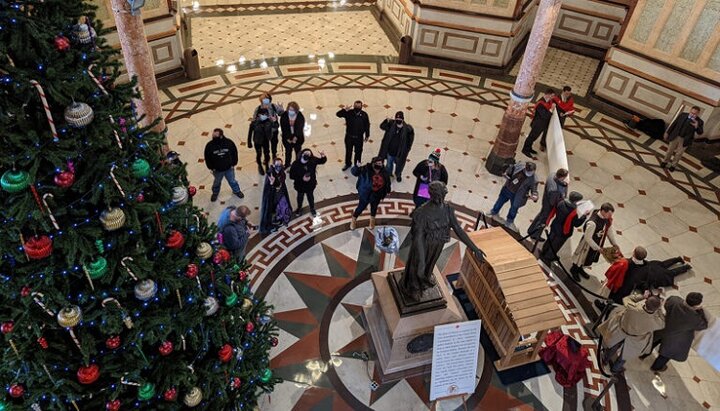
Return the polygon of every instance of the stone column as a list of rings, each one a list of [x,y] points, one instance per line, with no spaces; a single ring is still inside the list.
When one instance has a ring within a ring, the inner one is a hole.
[[[514,158],[519,141],[520,134],[526,115],[526,111],[534,96],[534,89],[551,37],[561,6],[561,0],[540,0],[537,12],[514,87],[510,94],[511,100],[504,114],[497,137],[485,165],[487,170],[492,174],[499,175],[503,172],[507,161]]]
[[[140,10],[136,11],[135,15],[131,15],[129,3],[125,0],[111,0],[111,3],[123,56],[125,67],[130,77],[136,76],[138,86],[143,98],[134,100],[139,116],[146,115],[143,124],[148,125],[160,117],[160,121],[152,130],[158,132],[163,132],[166,128],[159,98],[153,63],[145,33]],[[167,151],[167,144],[164,149]]]

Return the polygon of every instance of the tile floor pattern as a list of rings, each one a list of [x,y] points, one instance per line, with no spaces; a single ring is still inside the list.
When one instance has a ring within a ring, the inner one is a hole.
[[[197,17],[192,19],[192,33],[193,45],[198,51],[202,68],[215,66],[220,59],[227,65],[237,63],[242,56],[248,61],[277,57],[313,55],[327,57],[328,53],[341,54],[396,56],[396,51],[370,11],[343,11],[300,14],[283,14]],[[323,42],[318,42],[317,38],[323,38]]]
[[[339,106],[359,98],[364,101],[371,118],[373,137],[364,150],[368,157],[378,151],[380,134],[376,124],[399,109],[405,111],[407,121],[416,128],[416,141],[409,158],[411,164],[421,160],[435,147],[444,148],[442,160],[450,169],[449,200],[471,210],[488,210],[500,189],[500,181],[482,167],[501,119],[510,85],[496,80],[424,67],[337,61],[320,70],[315,66],[270,67],[211,77],[163,90],[162,97],[169,130],[169,144],[187,162],[191,181],[200,189],[194,201],[215,217],[224,206],[235,202],[225,185],[219,202],[209,203],[211,178],[202,161],[203,148],[212,127],[222,127],[238,144],[241,152],[237,175],[246,197],[242,202],[252,207],[259,205],[262,179],[255,171],[254,152],[244,146],[248,118],[256,104],[260,90],[273,90],[276,101],[298,100],[309,123],[308,145],[316,151],[323,149],[331,160],[319,169],[320,185],[316,192],[317,201],[354,193],[354,178],[341,171],[343,125],[334,115]],[[639,243],[648,248],[650,258],[661,259],[681,255],[695,268],[678,279],[676,292],[701,291],[705,296],[705,308],[715,315],[720,314],[720,222],[720,201],[717,183],[692,157],[686,157],[679,171],[672,174],[658,168],[658,161],[667,146],[625,129],[619,121],[580,105],[578,115],[566,125],[565,140],[572,179],[571,187],[597,203],[609,201],[617,206],[614,223],[619,243],[626,253]],[[703,409],[720,409],[720,374],[693,353],[687,363],[672,363],[666,377],[672,381],[669,400],[662,400],[649,384],[647,363],[629,363],[628,383],[634,408]],[[522,209],[516,224],[524,231],[539,206],[531,203]],[[408,194],[414,186],[408,166],[404,182],[392,184],[395,192]],[[598,264],[591,272],[593,276],[586,284],[591,288],[597,287],[607,264]],[[545,158],[540,157],[538,172],[543,179],[548,172]],[[286,235],[302,237],[301,232],[286,232]],[[543,382],[532,386],[542,391]],[[250,218],[257,222],[257,210]],[[283,247],[280,241],[272,247]]]
[[[600,60],[585,56],[554,48],[549,48],[545,59],[542,66],[541,73],[538,82],[552,87],[557,91],[562,90],[563,86],[568,85],[572,87],[574,93],[581,96],[585,96],[590,90],[594,75],[600,63]],[[511,70],[509,74],[513,76],[517,76],[522,59],[521,57]]]

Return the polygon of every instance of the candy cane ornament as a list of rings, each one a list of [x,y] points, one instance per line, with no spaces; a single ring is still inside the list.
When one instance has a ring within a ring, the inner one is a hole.
[[[125,326],[129,329],[132,329],[134,325],[131,318],[124,309],[116,298],[105,298],[101,303],[104,308],[107,304],[112,303],[116,305],[121,311],[121,312]]]
[[[47,100],[44,91],[40,85],[36,80],[30,80],[30,82],[37,90],[42,102],[45,112],[53,137],[54,143],[59,141],[58,135]]]
[[[35,303],[49,315],[52,317],[56,317],[56,313],[49,309],[39,298],[44,298],[44,294],[39,292],[32,292],[31,295]],[[68,332],[78,348],[78,349],[82,351],[82,347],[78,338],[75,334],[73,328],[67,328]]]
[[[47,210],[50,219],[52,223],[56,230],[59,230],[59,226],[47,202],[47,198],[54,198],[53,194],[49,193],[45,193],[47,194],[44,194],[42,200]]]
[[[122,196],[125,197],[125,193],[121,186],[120,185],[114,174],[114,170],[115,170],[117,166],[114,163],[111,168],[110,175],[115,184],[119,191]]]
[[[133,258],[128,256],[126,257],[125,257],[121,260],[121,264],[126,270],[133,280],[137,282],[139,280],[138,279],[134,273],[127,266],[125,262],[126,261],[133,261]]]
[[[87,70],[89,76],[95,83],[104,95],[109,95],[109,94],[100,81],[96,77],[92,72],[92,68],[95,66],[92,63]],[[113,126],[113,132],[117,143],[120,149],[124,148],[123,147],[120,138],[117,132]],[[109,117],[110,122],[114,127],[115,122],[112,116],[110,114]]]

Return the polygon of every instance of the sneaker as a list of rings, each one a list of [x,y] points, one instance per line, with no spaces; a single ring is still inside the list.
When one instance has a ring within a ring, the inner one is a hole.
[[[533,149],[528,149],[530,150],[528,151],[534,155],[538,154],[538,152]]]
[[[399,175],[398,174],[396,181],[399,183],[402,181],[402,177]]]
[[[295,216],[298,217],[301,215],[301,210],[299,209],[295,211]]]
[[[599,299],[595,299],[594,302],[595,307],[596,307],[601,311],[602,311],[606,308],[607,304],[603,301]]]
[[[675,166],[671,166],[668,168],[670,172],[674,172],[675,170]]]
[[[534,157],[533,156],[533,154],[528,150],[523,149],[521,152],[526,156],[530,158]]]
[[[215,202],[216,201],[218,197],[218,193],[213,193],[211,196],[211,202]]]
[[[235,193],[232,193],[239,198],[242,199],[245,197],[243,192],[241,191],[239,191]]]
[[[661,167],[664,168],[667,166],[667,162],[663,161],[660,164]]]
[[[487,216],[485,217],[494,218],[498,215],[497,213],[493,213],[493,211],[491,210],[484,214]]]
[[[518,228],[517,228],[513,222],[506,222],[505,226],[509,229],[516,232],[519,232]]]
[[[346,166],[345,164],[342,168],[342,171],[344,171],[348,170],[351,166],[346,164]]]
[[[313,217],[317,217],[317,212],[315,210],[311,210],[311,214]]]

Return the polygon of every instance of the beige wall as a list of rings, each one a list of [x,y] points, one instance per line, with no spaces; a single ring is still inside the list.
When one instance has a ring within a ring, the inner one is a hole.
[[[593,0],[564,0],[554,29],[553,36],[574,42],[607,49],[611,46],[613,41],[619,33],[627,15],[627,7],[621,4],[615,4]]]

